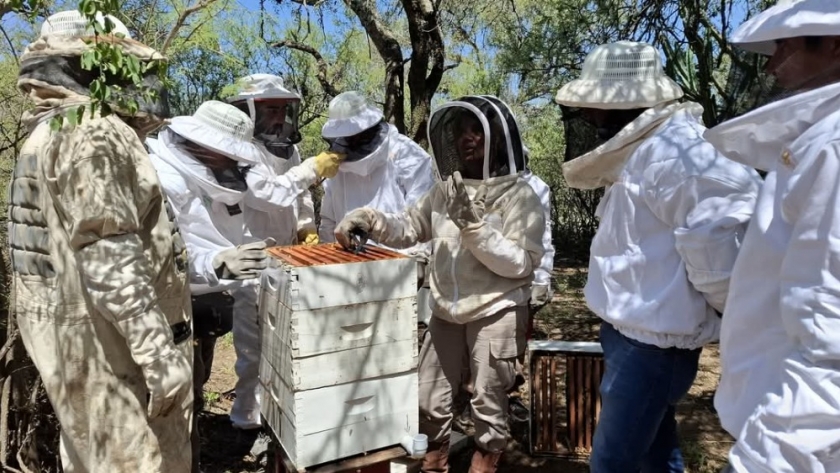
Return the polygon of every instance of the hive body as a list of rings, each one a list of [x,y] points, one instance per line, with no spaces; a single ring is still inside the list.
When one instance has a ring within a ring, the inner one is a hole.
[[[418,433],[416,262],[412,259],[386,250],[370,248],[357,256],[332,244],[270,248],[274,265],[264,272],[261,280],[260,313],[262,348],[260,379],[263,389],[261,406],[263,416],[296,467],[302,468],[397,444],[404,435]]]

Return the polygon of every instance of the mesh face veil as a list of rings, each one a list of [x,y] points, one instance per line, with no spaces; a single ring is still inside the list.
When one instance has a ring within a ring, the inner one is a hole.
[[[273,155],[286,159],[290,157],[293,150],[292,146],[300,142],[302,138],[298,124],[300,105],[300,101],[293,99],[258,99],[248,98],[244,104],[235,104],[241,109],[245,109],[255,123],[254,138],[263,143]]]
[[[302,137],[299,131],[299,115],[301,104],[301,96],[286,86],[282,78],[274,75],[260,73],[243,77],[237,81],[238,93],[227,100],[249,116],[254,123],[254,138],[263,143],[268,150],[274,155],[281,158],[289,158],[294,152],[293,146],[301,141]]]
[[[428,137],[431,144],[437,170],[442,179],[446,179],[456,171],[460,171],[464,178],[477,179],[485,179],[518,173],[524,169],[524,152],[518,125],[514,116],[509,107],[498,98],[487,96],[465,96],[442,106],[433,112],[429,120]]]

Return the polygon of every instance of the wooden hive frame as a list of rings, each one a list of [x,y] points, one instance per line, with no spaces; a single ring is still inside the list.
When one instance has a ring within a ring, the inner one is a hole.
[[[268,248],[267,253],[291,266],[298,267],[304,267],[334,264],[355,263],[377,261],[393,259],[406,258],[403,254],[382,248],[367,245],[358,253],[344,249],[337,243],[324,244],[309,246],[298,245],[294,246],[280,246]]]
[[[586,458],[591,451],[594,432],[601,406],[599,389],[604,370],[603,353],[600,344],[596,342],[530,341],[529,346],[530,372],[530,402],[531,414],[529,430],[531,454],[535,456],[550,456],[575,459]],[[560,403],[561,395],[565,402],[565,409]]]

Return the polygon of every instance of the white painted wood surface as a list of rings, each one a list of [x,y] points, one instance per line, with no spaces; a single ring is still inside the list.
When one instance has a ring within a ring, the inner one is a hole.
[[[261,364],[261,382],[263,389],[261,408],[263,415],[295,465],[302,468],[389,446],[399,442],[403,435],[417,433],[419,427],[417,375],[415,371],[352,383],[293,393],[276,372],[272,373],[269,365],[264,358]]]
[[[417,370],[417,295],[416,262],[411,258],[389,260],[304,267],[277,266],[263,272],[259,305],[262,351],[259,377],[263,390],[261,408],[264,417],[298,469],[398,444],[404,435],[419,433]]]
[[[264,294],[261,300],[263,347],[270,347],[278,343],[283,343],[290,346],[292,358],[305,357],[378,344],[416,339],[417,298],[414,296],[380,302],[370,302],[338,307],[331,307],[313,310],[294,310],[280,301],[272,294]],[[280,362],[269,359],[274,366],[279,366]]]
[[[295,310],[311,310],[323,308],[389,300],[416,296],[417,288],[417,264],[412,258],[304,267],[294,267],[284,266],[276,260],[272,260],[275,266],[264,271],[261,280],[261,286],[270,293],[276,294],[278,300]]]
[[[265,362],[261,367],[261,383],[264,389],[262,397],[270,397],[281,409],[299,433],[308,434],[341,426],[357,423],[369,418],[381,417],[404,409],[407,403],[417,403],[418,392],[417,388],[418,380],[416,370],[356,382],[310,390],[294,392]]]
[[[417,368],[418,361],[416,340],[402,341],[362,347],[303,358],[294,358],[288,353],[292,350],[288,345],[279,344],[272,348],[274,354],[279,354],[280,366],[272,366],[283,380],[295,391],[307,390],[364,380],[412,370]]]

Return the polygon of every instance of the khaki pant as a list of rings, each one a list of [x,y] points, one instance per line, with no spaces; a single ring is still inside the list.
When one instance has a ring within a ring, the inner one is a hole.
[[[203,386],[210,378],[215,346],[217,339],[213,337],[194,339],[194,383],[193,387],[194,391],[194,403],[195,413],[193,417],[193,425],[191,437],[192,461],[192,473],[199,473],[200,447],[200,438],[198,426],[198,414],[203,410],[204,406]]]
[[[473,387],[473,394],[470,401],[472,416],[475,426],[475,441],[478,447],[487,451],[496,452],[503,450],[507,442],[508,430],[508,391],[515,382],[517,357],[525,342],[525,324],[528,314],[526,306],[509,309],[467,324],[453,324],[433,316],[420,353],[419,382],[420,406],[420,430],[429,437],[430,441],[440,442],[449,438],[455,413],[454,399],[458,396],[463,384],[467,383]]]

